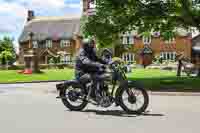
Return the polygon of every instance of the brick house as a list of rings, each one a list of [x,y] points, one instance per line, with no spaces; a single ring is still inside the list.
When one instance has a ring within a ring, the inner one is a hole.
[[[186,31],[182,30],[184,29],[179,29],[178,33],[180,33],[174,38],[169,39],[168,41],[164,40],[160,37],[159,33],[152,33],[152,35],[146,36],[141,36],[134,32],[130,32],[124,33],[120,35],[121,41],[121,42],[125,47],[128,46],[126,52],[122,53],[121,58],[128,63],[131,63],[135,61],[139,64],[151,64],[152,60],[155,56],[162,57],[163,60],[175,60],[177,54],[184,54],[184,56],[190,59],[191,59],[192,44],[192,38],[191,34]],[[83,0],[83,15],[85,15],[89,16],[95,14],[95,0]]]
[[[65,64],[70,63],[72,62],[77,51],[79,50],[81,42],[80,29],[80,18],[76,18],[54,17],[39,17],[35,16],[33,11],[28,11],[28,14],[27,21],[21,34],[19,38],[19,63],[22,64],[29,64],[27,65],[31,66],[33,62],[32,59],[33,56],[37,56],[37,57],[39,64],[47,64],[49,63],[51,58],[58,57],[60,57],[60,62]]]
[[[130,34],[125,34],[121,36],[122,44],[126,46],[128,46],[127,52],[123,53],[121,58],[127,62],[131,62],[130,63],[135,61],[139,64],[143,64],[144,62],[148,62],[145,64],[151,64],[151,62],[152,58],[156,57],[160,57],[164,60],[166,60],[175,61],[176,57],[176,55],[181,53],[182,54],[189,59],[191,59],[191,53],[192,45],[191,38],[192,40],[191,34],[185,33],[185,35],[178,35],[174,38],[171,39],[167,41],[163,40],[160,36],[154,35],[144,36],[140,36],[129,33]],[[141,58],[145,56],[141,56],[142,54],[149,55],[144,58]]]

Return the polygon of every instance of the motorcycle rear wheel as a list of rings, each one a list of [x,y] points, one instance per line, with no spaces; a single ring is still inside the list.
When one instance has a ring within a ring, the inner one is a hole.
[[[81,111],[86,107],[88,103],[86,99],[86,95],[85,95],[81,98],[76,99],[72,100],[69,98],[69,92],[67,92],[71,89],[72,90],[78,89],[82,91],[84,90],[80,88],[74,88],[71,86],[70,86],[66,87],[67,88],[61,90],[60,93],[61,100],[62,102],[65,106],[66,107],[70,110],[73,111]],[[80,100],[81,102],[80,104],[76,105],[72,104],[72,102],[77,102],[75,101]]]

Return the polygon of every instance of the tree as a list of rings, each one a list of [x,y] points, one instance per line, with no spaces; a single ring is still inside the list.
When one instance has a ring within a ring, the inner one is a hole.
[[[0,39],[0,57],[1,63],[5,65],[6,62],[13,63],[15,61],[16,57],[16,53],[14,47],[13,41],[12,39],[8,37],[4,37],[1,41]]]
[[[161,32],[161,36],[165,39],[169,38],[172,34],[173,36],[176,31],[177,27],[186,28],[184,29],[190,30],[194,29],[200,30],[200,0],[96,0],[96,14],[88,18],[86,22],[83,27],[84,33],[91,36],[95,36],[99,40],[103,40],[104,43],[106,39],[110,41],[108,42],[113,42],[112,37],[129,30],[136,30],[139,34],[147,31],[150,32],[157,32],[157,31]]]
[[[3,65],[7,64],[8,61],[11,60],[13,55],[12,54],[10,51],[4,51],[0,53],[0,59]]]
[[[157,31],[161,31],[163,36],[170,32],[174,33],[177,27],[183,27],[189,30],[191,27],[195,27],[200,30],[200,2],[197,0],[190,1],[192,0],[122,0],[96,0],[96,14],[87,18],[88,17],[84,17],[85,22],[83,28],[84,34],[97,37],[98,39],[105,40],[112,40],[112,36],[116,34],[124,32],[130,30],[136,30],[140,33],[148,31],[149,32]]]

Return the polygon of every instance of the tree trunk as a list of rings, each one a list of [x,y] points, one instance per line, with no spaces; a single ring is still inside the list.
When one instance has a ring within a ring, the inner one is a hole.
[[[177,76],[180,77],[181,75],[182,63],[182,61],[180,60],[178,61],[178,65]]]
[[[9,63],[10,62],[6,61],[6,70],[10,69],[9,68]]]
[[[35,73],[39,73],[40,72],[39,67],[38,57],[36,51],[37,50],[34,50],[34,54],[33,61],[34,62],[33,67],[33,72]]]
[[[115,54],[115,44],[113,42],[112,47],[112,51],[113,57],[117,56]]]

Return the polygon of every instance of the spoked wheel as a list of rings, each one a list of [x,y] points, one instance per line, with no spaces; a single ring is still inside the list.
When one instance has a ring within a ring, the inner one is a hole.
[[[120,102],[120,106],[128,113],[140,114],[144,112],[147,108],[149,103],[149,97],[146,90],[142,89],[143,88],[132,87],[131,88],[125,89],[121,89],[119,96],[120,96],[119,98]]]
[[[68,86],[68,87],[60,91],[60,96],[64,105],[69,109],[73,111],[80,111],[84,109],[88,103],[86,100],[86,95],[84,95],[83,89],[79,88],[73,88],[72,86]]]

